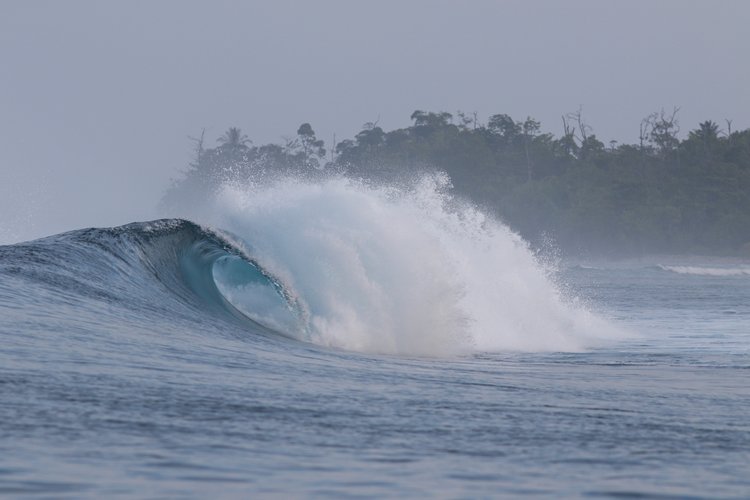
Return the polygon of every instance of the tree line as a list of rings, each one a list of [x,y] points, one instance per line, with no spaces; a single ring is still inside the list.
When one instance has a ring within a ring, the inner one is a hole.
[[[723,127],[711,120],[702,122],[681,140],[677,108],[648,115],[640,123],[637,144],[602,143],[579,111],[562,116],[562,135],[541,132],[541,123],[530,117],[518,121],[506,114],[494,114],[484,123],[475,114],[414,111],[409,127],[386,131],[376,123],[366,123],[354,137],[326,146],[308,122],[299,126],[296,136],[280,144],[255,145],[237,128],[230,128],[213,147],[206,147],[204,134],[194,140],[194,158],[184,173],[165,193],[163,205],[175,208],[186,200],[201,199],[225,181],[256,181],[284,176],[319,178],[334,175],[389,182],[435,168],[449,174],[455,193],[490,211],[535,245],[551,238],[564,252],[601,255],[631,255],[658,253],[750,254],[750,129],[733,131],[729,120]]]

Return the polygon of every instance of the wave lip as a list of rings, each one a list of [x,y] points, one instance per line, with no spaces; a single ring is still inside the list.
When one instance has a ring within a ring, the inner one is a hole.
[[[159,267],[170,271],[178,281],[175,290],[185,287],[200,299],[202,312],[210,312],[237,320],[254,331],[299,338],[303,337],[303,323],[295,302],[281,282],[266,271],[247,251],[247,247],[231,235],[182,220],[176,220],[187,234],[187,238],[171,250],[176,253],[177,274],[172,263]]]

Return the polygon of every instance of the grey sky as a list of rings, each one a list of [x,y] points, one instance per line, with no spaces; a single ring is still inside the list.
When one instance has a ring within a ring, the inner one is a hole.
[[[334,132],[339,139],[354,135],[364,122],[379,119],[384,128],[407,126],[413,109],[478,112],[481,118],[500,112],[522,119],[530,115],[542,121],[543,130],[560,134],[560,116],[581,106],[599,139],[635,142],[640,118],[663,107],[681,106],[680,121],[684,131],[705,119],[734,119],[734,129],[750,128],[750,36],[750,1],[557,1],[553,2],[427,1],[208,2],[96,1],[39,2],[0,0],[0,243],[88,225],[112,225],[155,216],[154,205],[169,182],[188,162],[190,145],[185,136],[198,134],[204,126],[211,144],[228,126],[238,126],[257,143],[279,141],[307,120],[328,144]]]

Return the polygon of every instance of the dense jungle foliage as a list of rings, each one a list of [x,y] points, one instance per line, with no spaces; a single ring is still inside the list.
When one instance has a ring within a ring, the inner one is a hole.
[[[282,144],[255,145],[236,128],[230,128],[214,148],[205,147],[203,136],[195,141],[195,158],[181,179],[176,180],[163,199],[164,206],[176,208],[185,200],[202,199],[225,180],[259,180],[284,175],[313,177],[340,175],[377,181],[391,181],[433,168],[449,174],[455,193],[494,213],[534,245],[550,239],[566,253],[597,255],[639,255],[650,253],[750,254],[750,129],[732,132],[729,120],[724,130],[712,120],[701,123],[681,140],[676,110],[651,114],[640,123],[638,144],[602,143],[577,111],[562,117],[562,136],[541,132],[541,124],[531,117],[519,122],[504,114],[492,115],[486,123],[480,123],[474,114],[414,111],[411,126],[386,132],[376,123],[367,123],[356,136],[326,147],[308,123],[300,125],[296,136]]]

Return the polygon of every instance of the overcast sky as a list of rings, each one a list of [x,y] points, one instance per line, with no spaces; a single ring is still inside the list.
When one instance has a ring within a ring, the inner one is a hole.
[[[211,145],[228,126],[239,126],[257,145],[293,135],[301,122],[309,122],[326,142],[353,136],[365,122],[379,120],[384,129],[407,126],[413,109],[478,112],[481,119],[499,112],[521,119],[529,115],[541,120],[543,130],[560,134],[560,116],[580,107],[599,139],[635,142],[640,119],[657,109],[681,106],[679,118],[684,132],[703,120],[732,118],[734,129],[750,128],[750,2],[746,1],[465,1],[188,1],[54,1],[0,0],[0,243],[86,226],[118,224],[153,217],[158,197],[189,160],[189,135],[198,135],[204,126]]]

